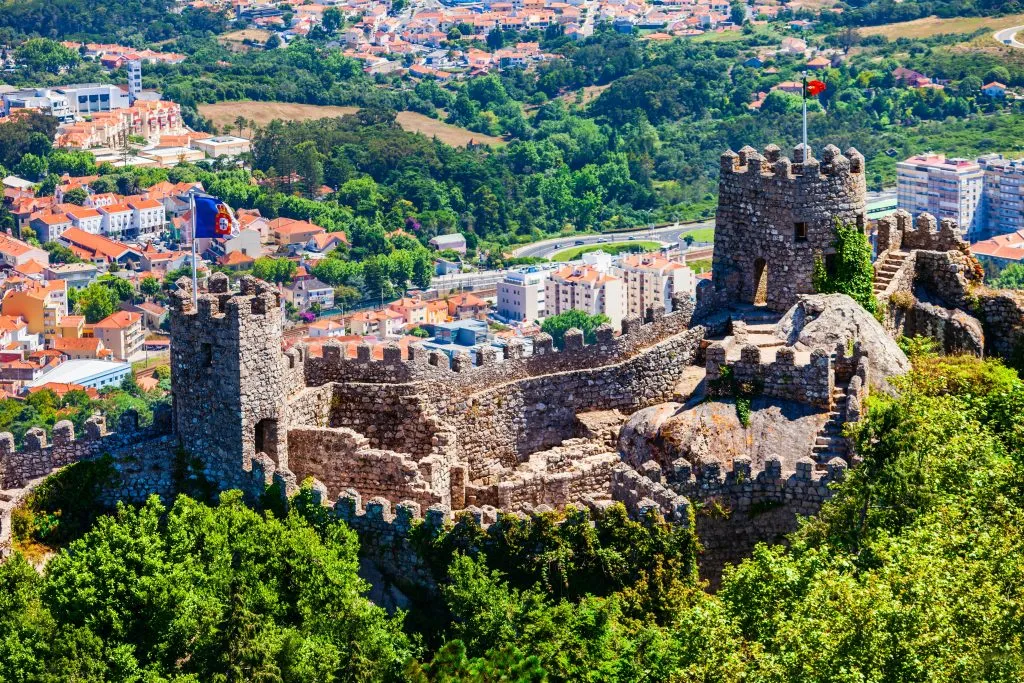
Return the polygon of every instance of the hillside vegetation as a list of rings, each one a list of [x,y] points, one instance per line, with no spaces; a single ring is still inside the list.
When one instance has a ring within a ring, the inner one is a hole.
[[[759,546],[750,559],[727,571],[718,594],[705,593],[696,580],[697,541],[686,529],[632,522],[616,507],[591,526],[580,512],[550,513],[523,522],[509,517],[485,534],[465,521],[421,542],[420,549],[441,584],[439,600],[418,600],[409,613],[390,616],[364,600],[366,586],[356,575],[357,540],[352,532],[312,504],[308,491],[299,495],[290,514],[249,510],[231,493],[213,507],[182,497],[169,510],[154,500],[139,510],[119,509],[51,559],[42,576],[17,556],[0,567],[0,680],[431,681],[862,681],[904,683],[940,681],[1020,681],[1024,675],[1022,592],[1024,564],[1024,386],[1014,372],[993,361],[919,354],[899,397],[875,396],[854,435],[862,461],[837,488],[835,497],[782,546]]]

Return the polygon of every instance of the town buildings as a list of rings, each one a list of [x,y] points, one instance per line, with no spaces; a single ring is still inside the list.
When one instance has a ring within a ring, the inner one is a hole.
[[[898,206],[916,215],[925,212],[933,214],[939,219],[948,218],[955,220],[966,238],[973,241],[979,238],[983,231],[983,212],[978,211],[983,199],[984,181],[984,171],[978,162],[961,158],[948,158],[943,154],[928,153],[914,156],[897,164],[897,196]]]
[[[898,206],[913,213],[930,212],[940,218],[951,218],[968,227],[964,236],[973,243],[990,237],[1014,233],[1024,228],[1024,160],[1010,160],[998,154],[984,155],[973,161],[964,159],[950,159],[941,154],[923,154],[897,164],[898,194]]]
[[[579,310],[591,315],[603,314],[607,316],[614,327],[620,327],[625,314],[625,290],[623,280],[592,265],[569,265],[552,272],[545,284],[545,304],[547,316],[557,315],[572,310]]]
[[[542,270],[531,270],[526,272],[512,271],[506,273],[504,279],[497,285],[497,314],[509,321],[536,321],[546,316],[545,300],[548,271]]]
[[[127,311],[118,311],[105,318],[92,326],[95,337],[102,341],[105,347],[110,349],[115,359],[125,361],[131,360],[142,348],[144,337],[141,314]]]
[[[1024,191],[1021,186],[1024,182],[1024,159],[1010,160],[997,153],[979,157],[978,162],[984,173],[983,190],[983,201],[984,233],[988,235],[1001,235],[1024,230]]]
[[[684,293],[692,297],[695,293],[696,279],[692,270],[683,264],[669,259],[663,255],[650,253],[625,256],[620,262],[618,267],[625,282],[626,310],[627,315],[643,317],[647,309],[651,307],[671,312],[673,295]]]

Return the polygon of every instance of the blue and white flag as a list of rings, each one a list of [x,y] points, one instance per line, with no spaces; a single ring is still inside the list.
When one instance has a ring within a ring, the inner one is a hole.
[[[194,211],[193,220],[195,238],[225,238],[231,236],[237,229],[237,221],[233,212],[227,204],[215,196],[195,194],[194,199]]]

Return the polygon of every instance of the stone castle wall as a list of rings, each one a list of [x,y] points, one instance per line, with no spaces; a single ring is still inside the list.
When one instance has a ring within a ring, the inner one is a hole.
[[[771,145],[761,154],[749,147],[722,155],[713,263],[713,283],[718,303],[755,301],[762,270],[766,270],[766,304],[773,310],[784,311],[794,304],[799,295],[813,293],[812,274],[815,254],[834,254],[835,226],[836,220],[865,227],[865,195],[864,158],[854,149],[849,149],[844,157],[835,146],[824,147],[820,161],[801,145],[795,148],[793,160],[782,156],[778,147]]]
[[[383,361],[372,360],[368,346],[361,346],[355,359],[345,358],[337,344],[325,343],[322,357],[308,357],[302,348],[294,350],[305,365],[304,374],[309,387],[297,392],[288,402],[293,426],[347,427],[367,437],[371,446],[422,458],[434,452],[438,433],[451,433],[458,462],[467,463],[469,480],[487,487],[533,452],[555,446],[575,435],[577,413],[591,410],[634,409],[671,398],[678,379],[694,356],[704,329],[689,328],[695,304],[688,297],[679,297],[671,314],[649,311],[647,320],[624,320],[622,336],[615,337],[609,324],[597,329],[595,344],[585,344],[581,332],[568,331],[563,350],[556,351],[548,334],[536,337],[534,356],[524,357],[520,344],[507,346],[500,362],[490,348],[481,353],[475,366],[464,353],[453,358],[411,347],[409,360],[403,360],[397,347],[385,347]],[[298,477],[304,476],[300,468],[292,467]]]
[[[115,433],[108,432],[103,416],[95,416],[86,421],[84,434],[76,436],[72,422],[65,420],[56,423],[49,436],[40,428],[32,428],[25,434],[24,447],[16,450],[13,435],[8,432],[0,433],[0,489],[5,490],[0,502],[0,560],[10,552],[12,539],[11,515],[14,509],[25,502],[37,485],[55,470],[73,463],[110,456],[114,477],[101,490],[99,503],[111,507],[119,501],[141,503],[153,493],[169,500],[176,493],[179,440],[170,430],[169,415],[159,412],[152,426],[140,429],[136,412],[128,411],[123,414]]]
[[[742,348],[739,360],[726,360],[727,350],[720,342],[715,342],[705,350],[707,379],[710,393],[727,396],[732,387],[716,386],[716,381],[722,379],[724,370],[729,370],[735,383],[754,385],[765,396],[804,403],[823,410],[831,409],[833,392],[835,385],[835,373],[830,356],[826,351],[819,349],[814,350],[807,365],[795,365],[793,348],[783,347],[776,350],[776,359],[771,362],[762,362],[761,349],[755,345],[747,345]]]
[[[935,339],[946,353],[992,354],[1014,363],[1020,363],[1024,356],[1024,294],[1009,290],[994,290],[983,285],[984,271],[959,234],[955,221],[947,219],[939,221],[929,214],[921,214],[915,220],[906,211],[897,211],[894,215],[878,220],[878,264],[891,252],[899,251],[907,253],[898,275],[879,296],[887,302],[887,327],[893,335],[926,336]],[[907,307],[895,306],[893,295],[897,291],[914,297]]]
[[[76,438],[73,424],[65,419],[55,424],[49,437],[44,429],[36,427],[25,433],[24,448],[16,449],[13,435],[8,432],[0,433],[0,489],[22,488],[29,481],[48,474],[56,469],[75,462],[94,459],[106,454],[128,461],[146,456],[151,444],[159,451],[170,432],[167,412],[159,412],[150,428],[139,429],[137,412],[126,410],[119,423],[117,433],[108,432],[105,418],[97,414],[86,421],[84,434]],[[152,491],[161,494],[169,489],[171,483],[158,476],[137,483],[140,490],[152,485]],[[126,496],[135,501],[138,496]]]
[[[288,431],[289,460],[292,471],[301,473],[302,478],[313,477],[322,482],[336,496],[349,489],[358,490],[362,495],[412,500],[424,506],[447,501],[448,495],[443,496],[435,491],[442,486],[433,476],[435,459],[415,459],[407,454],[374,448],[366,437],[346,428],[293,428]]]

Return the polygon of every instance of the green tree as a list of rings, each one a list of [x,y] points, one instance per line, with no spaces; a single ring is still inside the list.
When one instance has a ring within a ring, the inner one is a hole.
[[[78,52],[65,47],[59,42],[44,38],[32,38],[21,44],[15,52],[15,58],[24,64],[29,70],[42,71],[54,74],[73,67],[81,61]]]
[[[303,180],[306,186],[308,196],[314,197],[323,183],[324,177],[324,156],[318,151],[316,142],[309,140],[298,144],[294,150],[295,167],[296,171]]]
[[[850,296],[868,311],[874,313],[877,308],[877,301],[874,294],[874,273],[871,261],[871,247],[866,236],[862,230],[853,225],[842,225],[837,220],[836,227],[835,254],[830,256],[827,260],[820,255],[816,255],[814,264],[813,283],[816,291],[820,293],[842,293]]]
[[[991,282],[991,287],[1006,289],[1024,289],[1024,265],[1017,263],[1011,263],[998,274]]]
[[[49,254],[50,262],[55,264],[70,263],[80,263],[81,259],[68,247],[60,243],[51,241],[43,244],[42,246]]]
[[[64,193],[63,200],[66,203],[82,206],[88,198],[88,194],[84,188],[77,187]]]
[[[94,324],[114,313],[117,308],[119,300],[118,294],[114,289],[99,282],[95,282],[80,290],[72,290],[73,294],[69,293],[69,300],[73,297],[75,310],[85,317],[87,323]]]
[[[335,7],[328,7],[323,11],[322,18],[322,25],[324,29],[329,35],[333,34],[339,29],[342,24],[342,16],[340,10]]]
[[[141,293],[148,297],[154,296],[160,292],[161,284],[157,278],[151,276],[147,276],[142,278],[139,284],[139,289]]]
[[[609,318],[603,314],[591,315],[577,309],[573,309],[563,313],[545,318],[540,329],[551,336],[557,348],[562,348],[564,344],[564,338],[566,331],[573,328],[580,329],[584,334],[585,343],[593,343],[596,339],[595,330],[599,325],[610,322]]]
[[[297,270],[297,264],[292,260],[285,258],[278,258],[262,257],[255,260],[253,264],[252,271],[253,276],[268,282],[279,283],[287,283],[291,281]]]

